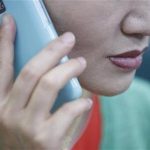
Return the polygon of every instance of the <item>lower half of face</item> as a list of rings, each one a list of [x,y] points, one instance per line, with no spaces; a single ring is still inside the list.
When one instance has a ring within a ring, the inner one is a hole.
[[[134,39],[129,39],[129,37],[123,35],[120,29],[120,23],[125,13],[129,8],[129,3],[127,2],[122,5],[115,1],[111,3],[112,2],[84,1],[78,1],[70,0],[69,2],[64,0],[47,1],[47,6],[51,15],[58,32],[61,33],[68,31],[70,31],[74,33],[76,37],[76,45],[72,51],[69,55],[69,57],[74,57],[83,56],[87,61],[87,67],[79,78],[81,85],[86,89],[97,94],[104,95],[115,95],[120,93],[124,91],[128,88],[132,81],[134,77],[136,69],[126,69],[118,66],[113,63],[109,58],[109,56],[117,55],[125,52],[136,46],[143,47]]]
[[[71,52],[69,56],[75,58],[73,57],[83,56],[87,61],[87,67],[83,73],[79,76],[79,80],[82,86],[89,91],[101,95],[105,95],[110,96],[118,94],[123,92],[126,90],[127,90],[133,79],[135,74],[135,69],[133,69],[123,68],[116,65],[106,56],[105,55],[101,55],[100,50],[101,52],[101,47],[97,47],[97,49],[85,49],[87,50],[79,49],[73,49],[75,50]]]

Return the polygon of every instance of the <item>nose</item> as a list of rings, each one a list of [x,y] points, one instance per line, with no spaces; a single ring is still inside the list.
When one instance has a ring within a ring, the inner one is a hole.
[[[149,2],[149,7],[145,7],[142,9],[137,9],[139,8],[130,11],[130,12],[127,13],[122,21],[121,25],[121,29],[123,33],[129,35],[133,35],[137,37],[141,37],[140,38],[147,36],[150,36],[150,4]]]

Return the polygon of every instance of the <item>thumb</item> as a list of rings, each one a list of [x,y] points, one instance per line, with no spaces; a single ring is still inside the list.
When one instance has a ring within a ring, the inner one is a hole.
[[[16,29],[15,23],[13,19],[9,14],[5,14],[2,18],[2,23],[0,27],[0,96],[5,95],[8,91],[12,85],[13,81],[14,70],[13,66],[14,52],[14,44]]]

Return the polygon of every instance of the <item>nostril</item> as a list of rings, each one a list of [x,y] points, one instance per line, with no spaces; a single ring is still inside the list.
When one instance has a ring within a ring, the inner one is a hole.
[[[144,37],[144,35],[135,33],[136,34],[131,34],[138,39],[142,40]]]
[[[128,37],[132,37],[136,39],[143,40],[145,37],[146,36],[140,33],[130,33],[124,32],[122,29],[121,31],[124,35]]]

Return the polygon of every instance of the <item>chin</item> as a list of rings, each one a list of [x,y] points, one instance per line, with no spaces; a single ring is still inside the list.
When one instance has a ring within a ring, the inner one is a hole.
[[[129,88],[131,84],[127,84],[121,87],[120,85],[119,89],[117,86],[113,86],[105,87],[105,89],[103,90],[92,91],[96,94],[106,96],[113,96],[118,95],[124,92]]]
[[[121,79],[117,80],[110,79],[106,79],[100,82],[101,81],[97,82],[94,82],[96,83],[92,82],[91,83],[84,81],[86,82],[82,81],[84,80],[80,81],[81,86],[87,90],[95,94],[105,96],[114,96],[122,93],[126,91],[130,86],[133,80],[133,78],[129,78],[131,79],[125,80]]]

